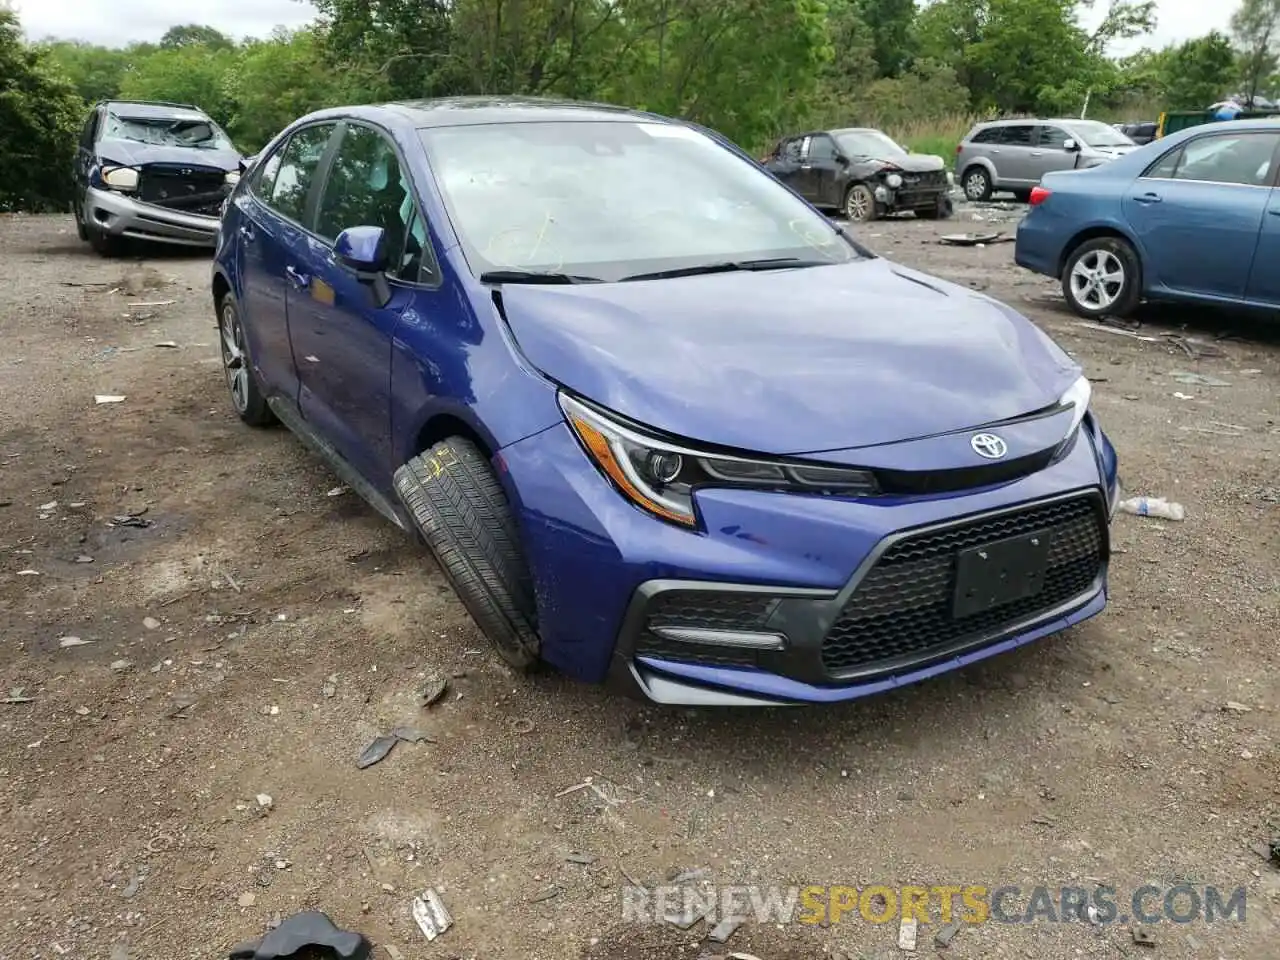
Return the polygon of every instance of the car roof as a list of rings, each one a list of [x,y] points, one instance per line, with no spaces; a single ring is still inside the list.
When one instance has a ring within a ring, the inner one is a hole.
[[[878,128],[862,127],[851,127],[849,128],[839,128],[826,131],[832,135],[838,135],[856,133],[883,133]]]
[[[190,105],[154,101],[104,100],[106,108],[113,112],[131,117],[148,119],[153,118],[162,119],[179,118],[208,119],[207,115],[197,107]]]
[[[638,121],[678,124],[674,120],[647,112],[608,104],[545,98],[506,96],[462,96],[432,99],[398,101],[326,109],[308,115],[308,119],[346,116],[377,121],[393,126],[409,126],[420,129],[437,127],[528,122],[634,122]]]

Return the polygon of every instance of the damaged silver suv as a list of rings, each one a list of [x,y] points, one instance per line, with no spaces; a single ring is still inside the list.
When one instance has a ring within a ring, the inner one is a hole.
[[[115,254],[125,238],[213,248],[217,240],[222,204],[244,170],[244,159],[225,132],[203,111],[193,106],[163,102],[107,101],[95,105],[84,126],[75,163],[73,203],[78,235],[103,256]]]

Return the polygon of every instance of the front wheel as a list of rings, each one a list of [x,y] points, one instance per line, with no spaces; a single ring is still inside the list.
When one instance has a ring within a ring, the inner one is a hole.
[[[1099,237],[1085,242],[1072,251],[1065,264],[1061,280],[1064,295],[1070,307],[1080,316],[1091,319],[1107,316],[1121,318],[1132,314],[1141,300],[1141,268],[1136,252],[1128,242],[1118,237]]]
[[[533,669],[539,661],[540,643],[536,629],[536,610],[532,580],[525,560],[515,518],[495,471],[476,445],[461,437],[450,437],[410,460],[394,474],[395,489],[450,583],[472,617],[506,663],[521,673]]]
[[[858,222],[867,222],[875,219],[878,214],[877,204],[873,193],[867,185],[859,183],[851,186],[846,195],[844,207],[847,218],[851,221]]]
[[[936,206],[917,211],[915,215],[919,218],[933,220],[950,218],[954,212],[954,207],[950,198],[944,196],[939,198]]]
[[[993,191],[991,178],[984,168],[976,166],[966,170],[962,178],[963,190],[967,199],[974,202],[983,202],[989,200]]]

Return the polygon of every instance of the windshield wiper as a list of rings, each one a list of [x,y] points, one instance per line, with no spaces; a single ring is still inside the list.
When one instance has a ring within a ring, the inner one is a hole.
[[[727,272],[752,271],[823,266],[832,264],[837,261],[781,257],[717,262],[625,276],[624,281],[674,278]]]
[[[484,283],[566,284],[595,283],[604,282],[597,277],[551,272],[510,270],[495,270],[481,273],[479,279]]]

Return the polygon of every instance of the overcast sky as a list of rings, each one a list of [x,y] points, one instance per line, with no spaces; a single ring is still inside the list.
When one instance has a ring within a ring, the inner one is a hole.
[[[308,0],[186,0],[185,6],[170,0],[15,0],[28,38],[39,39],[49,36],[80,39],[108,45],[123,45],[132,41],[156,41],[174,23],[196,23],[212,25],[235,38],[267,35],[276,25],[301,26],[315,15]],[[1216,27],[1224,29],[1239,0],[1222,0],[1213,4],[1204,0],[1157,0],[1159,26],[1152,36],[1116,48],[1113,53],[1124,54],[1144,45],[1160,46],[1198,36]],[[1093,27],[1101,17],[1107,0],[1095,0],[1096,10],[1086,17],[1086,26]]]

